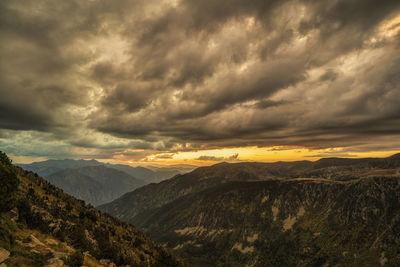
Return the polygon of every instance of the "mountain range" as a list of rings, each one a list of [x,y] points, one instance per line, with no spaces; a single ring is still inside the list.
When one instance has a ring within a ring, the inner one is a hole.
[[[162,246],[156,243],[134,227],[98,211],[90,205],[85,205],[83,201],[77,199],[65,193],[36,174],[14,166],[6,155],[0,151],[0,266],[7,266],[137,266],[184,266],[184,264]]]
[[[152,166],[144,167],[140,166],[134,167],[128,165],[104,163],[94,160],[82,160],[65,159],[63,160],[49,160],[27,164],[18,164],[16,165],[26,170],[34,172],[43,177],[46,177],[50,175],[66,169],[74,169],[91,166],[104,166],[122,171],[147,183],[159,182],[179,174],[189,172],[196,168],[196,166],[190,165],[182,165],[182,164],[167,166]]]
[[[147,183],[157,183],[164,180],[172,177],[178,174],[181,174],[189,172],[193,170],[198,167],[191,165],[182,165],[182,164],[167,166],[151,166],[141,167],[143,166],[132,167],[128,165],[118,164],[110,164],[106,163],[105,166],[119,170],[127,173],[133,176],[145,181]]]
[[[96,206],[113,200],[128,192],[133,190],[146,184],[146,182],[138,179],[126,173],[125,172],[99,165],[100,166],[90,166],[74,169],[66,169],[47,176],[47,180],[52,184],[64,190],[65,192]]]
[[[68,159],[64,160],[51,160],[29,164],[19,164],[23,169],[34,172],[48,180],[51,183],[62,189],[69,194],[95,206],[109,202],[137,188],[152,182],[158,182],[184,172],[187,170],[191,170],[195,167],[190,165],[163,167],[152,167],[153,169],[141,167],[132,167],[127,165],[117,164],[102,163],[95,160],[75,160]]]
[[[138,227],[154,239],[172,250],[192,266],[400,266],[400,217],[397,211],[400,209],[400,153],[387,158],[348,159],[344,158],[326,158],[313,162],[309,161],[266,163],[222,163],[207,167],[201,167],[187,174],[179,175],[156,184],[147,185],[124,195],[110,203],[99,206],[99,209],[130,223]]]

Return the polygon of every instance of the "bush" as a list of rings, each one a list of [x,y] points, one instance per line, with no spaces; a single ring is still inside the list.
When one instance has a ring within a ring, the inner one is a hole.
[[[76,251],[75,253],[71,255],[67,258],[63,258],[64,263],[68,266],[73,267],[80,267],[83,265],[84,261],[84,256],[81,251]]]

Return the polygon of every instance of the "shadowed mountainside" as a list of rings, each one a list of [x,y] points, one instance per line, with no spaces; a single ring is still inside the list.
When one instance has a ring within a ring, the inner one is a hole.
[[[47,180],[54,185],[62,189],[67,193],[73,196],[83,200],[95,206],[109,202],[123,195],[123,194],[133,190],[146,184],[147,183],[123,172],[115,169],[109,168],[100,165],[98,166],[91,166],[74,169],[68,169],[52,174],[47,177]]]
[[[377,266],[381,265],[396,266],[400,263],[400,218],[396,211],[400,209],[400,156],[398,154],[387,158],[351,159],[332,158],[315,161],[264,163],[221,163],[213,166],[199,168],[188,174],[180,175],[157,184],[148,185],[131,192],[108,204],[100,206],[100,209],[131,223],[148,233],[151,237],[172,249],[193,266],[308,266],[336,265],[345,266]]]
[[[373,158],[357,159],[335,158],[325,158],[314,162],[308,161],[267,163],[248,162],[242,163],[220,163],[212,166],[200,167],[189,173],[176,176],[157,184],[150,184],[128,193],[110,203],[102,205],[98,208],[126,221],[129,221],[139,213],[146,210],[159,207],[187,194],[197,192],[224,183],[235,181],[256,181],[274,179],[282,179],[303,177],[310,178],[323,178],[335,180],[348,180],[366,177],[383,175],[387,176],[394,175],[398,175],[400,166],[400,153],[387,158]]]
[[[371,178],[342,182],[318,179],[294,179],[253,182],[233,182],[224,184],[196,193],[187,195],[161,207],[141,213],[132,220],[135,225],[145,231],[154,239],[165,244],[193,266],[279,266],[321,266],[325,264],[344,266],[378,266],[385,263],[389,266],[398,266],[400,262],[400,217],[397,211],[400,209],[400,178]]]

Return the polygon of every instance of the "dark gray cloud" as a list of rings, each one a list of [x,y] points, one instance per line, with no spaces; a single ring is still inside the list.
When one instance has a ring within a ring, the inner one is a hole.
[[[43,137],[42,144],[62,141],[63,153],[105,156],[120,153],[124,149],[139,149],[168,152],[183,150],[249,145],[263,146],[276,145],[289,145],[315,147],[373,147],[375,141],[388,142],[386,137],[400,135],[400,87],[400,2],[396,0],[349,0],[327,1],[306,0],[262,1],[228,0],[134,1],[122,0],[107,2],[101,0],[56,2],[42,1],[4,1],[0,5],[0,129],[26,131],[25,140],[8,134],[1,145],[10,149],[40,132]]]

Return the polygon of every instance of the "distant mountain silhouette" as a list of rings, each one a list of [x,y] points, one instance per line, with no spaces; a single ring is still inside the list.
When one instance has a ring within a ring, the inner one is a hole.
[[[196,168],[196,166],[188,165],[177,165],[162,167],[151,166],[148,168],[139,166],[137,167],[133,167],[128,165],[103,163],[95,160],[79,160],[66,159],[62,160],[51,160],[36,162],[29,164],[16,164],[26,170],[34,172],[43,177],[46,177],[57,172],[67,169],[74,169],[91,166],[104,166],[122,171],[148,183],[158,182],[172,177],[178,174],[182,174],[191,171]]]
[[[127,165],[117,164],[102,163],[95,160],[76,160],[66,159],[64,160],[50,160],[28,164],[19,164],[23,169],[34,172],[43,177],[66,192],[95,206],[110,202],[128,192],[150,183],[158,182],[182,173],[186,170],[192,170],[195,166],[186,165],[182,165],[163,167],[151,167],[152,169],[139,166],[133,167]]]
[[[73,169],[66,169],[50,175],[46,178],[52,184],[62,189],[67,193],[79,199],[81,199],[95,206],[111,201],[121,196],[126,193],[144,185],[148,183],[144,181],[136,178],[124,172],[112,168],[108,168],[102,165],[97,166],[90,166]]]
[[[98,166],[104,164],[95,160],[77,160],[65,159],[63,160],[50,160],[38,162],[34,162],[30,164],[17,164],[17,166],[29,171],[36,173],[42,177],[46,177],[54,173],[67,169],[72,169],[90,166]]]

